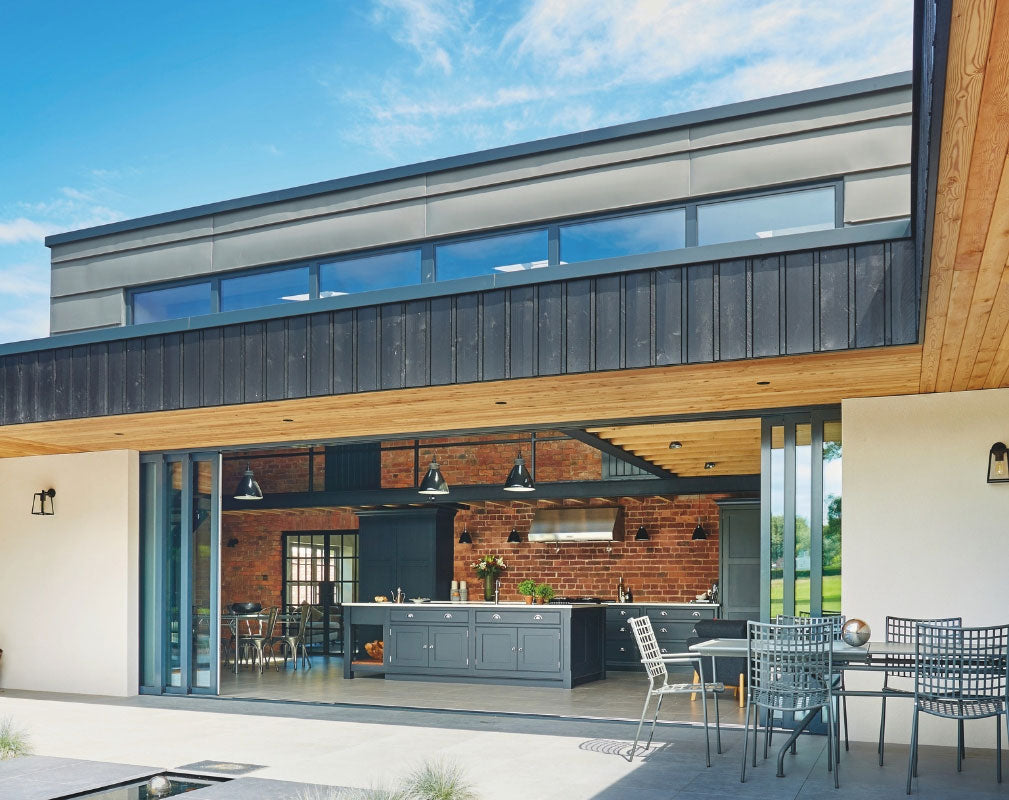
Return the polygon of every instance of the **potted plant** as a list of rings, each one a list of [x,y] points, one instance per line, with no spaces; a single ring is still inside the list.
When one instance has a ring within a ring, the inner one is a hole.
[[[531,604],[536,594],[537,582],[528,578],[519,582],[517,589],[519,594],[523,596],[527,604]]]
[[[540,584],[535,587],[536,596],[538,604],[545,604],[555,597],[555,592],[553,588],[546,584]]]
[[[494,599],[494,595],[495,581],[500,574],[507,569],[507,565],[500,556],[491,554],[483,556],[471,565],[476,572],[477,576],[484,580],[484,597],[485,601],[490,601]]]

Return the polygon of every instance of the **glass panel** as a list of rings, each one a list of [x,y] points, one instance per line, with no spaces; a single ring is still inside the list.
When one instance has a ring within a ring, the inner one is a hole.
[[[841,512],[842,456],[841,421],[832,421],[824,423],[823,448],[823,570],[822,585],[823,613],[841,613]]]
[[[704,245],[830,229],[835,228],[835,199],[833,186],[709,204],[698,205],[698,245]]]
[[[794,614],[808,614],[810,610],[810,588],[811,514],[812,510],[811,497],[812,486],[811,479],[811,424],[800,424],[796,426],[795,470],[796,474],[795,515],[795,609]]]
[[[140,592],[141,624],[140,634],[141,648],[140,675],[142,686],[160,689],[162,684],[161,676],[158,672],[158,651],[161,645],[158,623],[159,592],[158,571],[161,564],[157,549],[157,502],[158,498],[157,465],[152,463],[142,463],[141,467],[140,488],[140,548],[141,570]]]
[[[770,618],[772,622],[777,615],[783,613],[784,528],[784,426],[773,426],[771,432],[770,466],[771,470],[771,489],[770,508],[771,512],[770,533]]]
[[[221,279],[220,288],[220,303],[221,311],[227,311],[268,306],[278,304],[309,300],[309,270],[307,266]]]
[[[193,284],[133,293],[132,297],[133,323],[140,324],[203,315],[211,313],[211,289],[209,281]]]
[[[685,210],[677,209],[568,225],[560,227],[561,264],[683,248],[685,244]]]
[[[447,280],[497,272],[513,272],[544,267],[548,266],[548,238],[546,230],[533,231],[485,238],[438,246],[436,250],[436,270],[437,280]]]
[[[170,461],[167,465],[167,509],[166,552],[167,560],[165,598],[167,616],[168,656],[166,684],[173,687],[182,687],[181,633],[185,603],[181,595],[182,589],[182,521],[183,463]]]
[[[216,648],[212,638],[212,577],[213,562],[211,529],[212,525],[212,464],[208,461],[193,461],[192,466],[193,516],[192,551],[193,613],[192,636],[192,687],[211,688],[211,669],[216,668],[214,653]]]
[[[320,297],[332,297],[386,288],[413,285],[421,282],[421,253],[418,249],[400,252],[341,260],[320,265]]]

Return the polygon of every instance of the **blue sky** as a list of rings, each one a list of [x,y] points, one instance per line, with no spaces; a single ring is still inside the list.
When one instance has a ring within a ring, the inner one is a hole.
[[[41,242],[45,234],[506,144],[911,68],[912,0],[850,0],[844,3],[738,0],[388,0],[268,2],[231,0],[155,2],[0,0],[0,337],[0,342],[43,336],[48,332],[48,252]]]

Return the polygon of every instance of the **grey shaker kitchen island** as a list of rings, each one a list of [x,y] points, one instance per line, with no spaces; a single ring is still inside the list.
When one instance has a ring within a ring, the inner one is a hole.
[[[481,602],[459,603],[442,602],[417,604],[363,603],[344,603],[345,652],[344,677],[382,672],[386,679],[548,686],[566,688],[605,677],[605,606],[597,604],[563,604],[535,605]],[[384,654],[382,662],[368,657],[363,648],[364,642],[375,639],[380,625]]]

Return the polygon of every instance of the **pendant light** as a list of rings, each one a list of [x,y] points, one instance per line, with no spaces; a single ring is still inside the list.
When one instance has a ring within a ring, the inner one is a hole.
[[[532,477],[526,467],[520,451],[517,456],[514,464],[503,487],[504,491],[517,492],[528,492],[535,491],[535,485]]]
[[[458,544],[472,544],[473,542],[471,535],[468,531],[468,529],[464,527],[464,529],[461,534],[458,540]]]
[[[234,499],[251,501],[263,499],[263,492],[254,477],[251,465],[247,465],[247,468],[238,484],[234,494]]]
[[[701,519],[698,519],[698,523],[693,532],[692,536],[692,540],[703,540],[707,539],[707,533],[701,523]]]
[[[515,528],[512,528],[507,538],[507,543],[517,544],[522,542],[520,536]]]
[[[644,525],[639,526],[634,538],[637,541],[641,541],[650,540],[650,537]]]
[[[440,471],[439,463],[433,457],[427,472],[418,489],[418,493],[429,496],[441,495],[445,495],[449,493],[449,487],[444,477]]]

